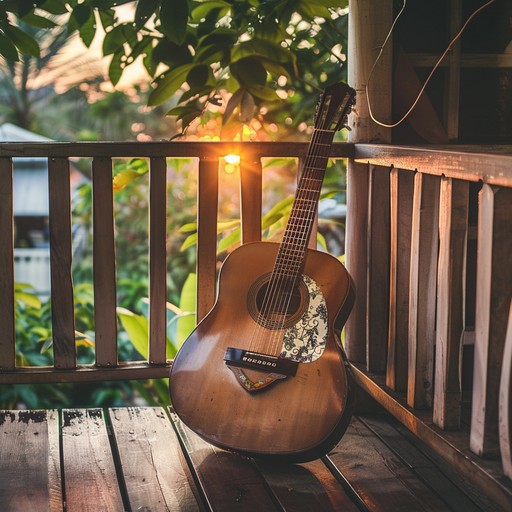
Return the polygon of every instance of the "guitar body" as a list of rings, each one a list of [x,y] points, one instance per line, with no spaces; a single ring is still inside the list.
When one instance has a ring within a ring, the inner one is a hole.
[[[348,367],[335,328],[335,322],[344,323],[353,305],[354,292],[350,276],[341,263],[329,254],[307,249],[296,304],[282,328],[266,323],[258,309],[258,293],[265,285],[276,261],[279,245],[268,242],[257,242],[240,246],[224,261],[219,278],[218,296],[215,305],[182,346],[172,365],[170,380],[170,392],[173,408],[185,424],[207,441],[222,448],[236,451],[249,456],[277,456],[293,461],[306,461],[319,457],[335,446],[343,434],[351,418],[352,398]],[[281,355],[281,359],[293,360],[294,368],[286,377],[273,372],[272,361],[268,362],[268,368],[259,369],[234,363],[226,355],[232,348],[256,353]]]

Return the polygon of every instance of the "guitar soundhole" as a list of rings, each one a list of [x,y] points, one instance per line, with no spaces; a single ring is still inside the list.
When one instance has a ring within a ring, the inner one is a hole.
[[[280,278],[279,281],[270,281],[271,275],[267,274],[260,278],[251,286],[248,296],[248,309],[253,319],[261,325],[270,329],[286,329],[294,325],[300,318],[308,307],[308,291],[306,286],[301,278],[297,286],[293,287],[290,283],[286,282],[286,278]]]

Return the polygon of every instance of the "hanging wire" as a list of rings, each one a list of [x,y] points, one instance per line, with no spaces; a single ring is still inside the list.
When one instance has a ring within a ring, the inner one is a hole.
[[[398,20],[405,9],[407,0],[404,0],[401,9],[395,18],[387,35],[382,45],[379,53],[371,69],[365,88],[369,114],[372,120],[377,124],[386,128],[394,128],[403,122],[410,114],[417,104],[425,90],[430,80],[442,61],[453,45],[462,34],[471,20],[481,11],[495,2],[497,0],[490,0],[478,8],[472,13],[452,40],[436,63],[425,81],[416,98],[410,107],[400,120],[391,124],[383,123],[375,118],[372,111],[369,90],[370,81],[376,66],[391,35]]]

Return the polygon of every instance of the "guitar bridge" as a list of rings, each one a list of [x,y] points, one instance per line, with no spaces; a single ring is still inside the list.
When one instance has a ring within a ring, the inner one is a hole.
[[[228,347],[224,359],[227,365],[237,367],[254,369],[289,376],[295,376],[297,369],[299,363],[291,360],[276,356]]]

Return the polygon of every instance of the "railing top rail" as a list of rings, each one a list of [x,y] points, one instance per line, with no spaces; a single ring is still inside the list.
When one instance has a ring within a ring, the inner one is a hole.
[[[459,146],[427,147],[362,144],[355,144],[354,159],[359,162],[410,170],[420,170],[421,172],[461,179],[468,181],[480,181],[494,185],[512,187],[512,146]]]
[[[190,142],[174,141],[161,141],[139,142],[132,142],[8,142],[0,143],[0,157],[121,157],[186,157],[215,158],[224,156],[230,153],[249,154],[261,157],[297,157],[306,156],[308,142],[228,142],[194,141]],[[353,157],[353,144],[345,143],[334,143],[330,155],[335,158]]]

